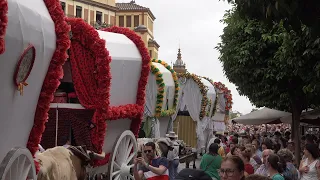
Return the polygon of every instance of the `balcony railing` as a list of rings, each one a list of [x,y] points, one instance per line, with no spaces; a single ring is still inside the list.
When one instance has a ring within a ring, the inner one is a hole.
[[[90,24],[87,20],[83,20],[92,26],[96,29],[106,28],[109,27],[114,26],[111,24],[109,24],[105,22],[95,21],[91,21]],[[78,18],[74,15],[67,15],[69,14],[65,15],[70,18]]]

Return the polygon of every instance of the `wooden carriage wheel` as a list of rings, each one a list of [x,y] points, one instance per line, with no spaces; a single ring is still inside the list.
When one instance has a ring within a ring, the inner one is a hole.
[[[131,169],[133,168],[133,158],[134,158],[136,154],[138,149],[137,147],[137,143],[136,139],[134,135],[130,130],[126,130],[121,134],[116,143],[111,154],[111,158],[109,162],[108,173],[109,180],[127,180],[129,179],[134,180]]]
[[[16,147],[16,148],[11,149],[7,154],[3,160],[0,165],[0,180],[35,180],[37,179],[35,167],[33,158],[30,152],[27,148]]]

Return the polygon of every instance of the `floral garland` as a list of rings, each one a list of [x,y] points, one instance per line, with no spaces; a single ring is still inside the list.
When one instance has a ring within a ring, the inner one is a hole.
[[[143,41],[140,36],[130,29],[121,27],[114,26],[107,28],[101,29],[99,30],[110,32],[122,34],[128,38],[135,44],[141,55],[142,59],[142,66],[141,73],[138,85],[137,96],[136,104],[129,104],[121,106],[115,107],[109,107],[106,119],[111,120],[121,119],[125,118],[129,118],[132,120],[130,129],[137,138],[143,118],[145,101],[146,91],[146,87],[150,70],[150,56],[148,51]],[[110,153],[107,153],[105,159],[95,162],[94,166],[100,166],[105,164],[109,162]]]
[[[233,104],[232,100],[232,96],[231,92],[225,85],[220,82],[214,82],[215,87],[222,91],[224,93],[224,97],[226,100],[226,104],[225,108],[226,114],[230,115],[229,114],[229,112],[232,108],[232,104]]]
[[[215,103],[214,104],[213,111],[211,117],[211,118],[215,115],[217,107],[218,99],[218,94],[216,93]]]
[[[201,109],[200,115],[199,117],[201,121],[202,119],[202,118],[206,116],[206,109],[208,101],[207,93],[208,91],[208,87],[203,84],[200,76],[193,74],[191,74],[188,72],[184,73],[177,73],[177,76],[180,78],[185,78],[189,79],[191,78],[196,82],[200,89],[200,93],[202,94]]]
[[[61,6],[59,0],[43,0],[55,25],[56,39],[56,49],[54,53],[51,61],[45,78],[42,87],[39,97],[34,118],[34,124],[31,130],[27,144],[27,148],[28,148],[34,157],[35,153],[39,150],[38,144],[40,143],[42,134],[45,129],[45,123],[48,118],[48,112],[50,108],[50,103],[54,97],[54,93],[60,84],[60,80],[63,76],[63,70],[62,66],[65,62],[68,56],[67,54],[67,50],[70,46],[70,42],[69,35],[70,29],[69,25],[65,22],[65,16]],[[39,165],[35,160],[36,167],[37,173],[39,170]]]
[[[207,116],[211,115],[210,114],[211,107],[212,101],[213,100],[209,99],[208,100],[207,104],[208,102],[208,109],[206,115]]]
[[[89,109],[95,109],[98,114],[94,116],[93,120],[97,127],[90,131],[91,141],[93,146],[97,153],[101,153],[103,148],[105,135],[106,131],[106,123],[105,119],[107,111],[105,111],[109,106],[110,89],[111,79],[110,66],[111,58],[108,51],[105,47],[105,40],[100,38],[98,32],[91,26],[81,19],[75,18],[67,18],[67,22],[71,24],[72,36],[71,43],[72,45],[70,58],[81,57],[83,52],[82,50],[84,45],[86,50],[90,51],[92,56],[94,57],[94,64],[96,68],[95,72],[94,72],[98,89],[97,90],[97,95],[101,101],[93,107],[89,105],[83,105]],[[81,86],[81,84],[75,84],[75,88]],[[81,100],[82,96],[79,96],[79,100]],[[85,45],[84,43],[82,39],[85,39]],[[78,68],[77,66],[72,68]]]
[[[5,36],[8,23],[8,19],[7,15],[8,11],[8,4],[7,0],[1,0],[0,3],[0,54],[4,53],[5,49]]]
[[[178,78],[176,72],[172,69],[170,65],[169,65],[165,62],[161,60],[159,60],[153,59],[152,62],[158,63],[163,65],[165,68],[171,72],[173,80],[174,80],[175,88],[175,92],[173,106],[171,109],[166,110],[162,110],[162,107],[164,95],[164,88],[163,88],[165,85],[163,81],[162,75],[158,68],[157,68],[151,64],[151,69],[152,73],[156,75],[156,79],[158,86],[157,102],[156,109],[156,117],[162,116],[169,116],[173,115],[176,111],[177,103],[178,105],[179,86]]]
[[[156,77],[156,82],[158,86],[157,99],[156,103],[155,116],[158,117],[161,115],[162,108],[164,97],[164,92],[165,84],[163,79],[163,75],[157,67],[151,63],[151,71]]]
[[[232,95],[230,90],[228,90],[228,89],[225,85],[220,82],[213,82],[212,79],[206,77],[202,77],[207,80],[212,84],[218,89],[224,93],[224,97],[226,100],[226,105],[225,107],[226,115],[229,115],[229,112],[232,107],[233,102],[232,101]]]

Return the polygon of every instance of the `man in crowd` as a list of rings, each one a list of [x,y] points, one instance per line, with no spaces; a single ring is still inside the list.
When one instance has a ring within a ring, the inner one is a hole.
[[[144,145],[144,151],[143,151],[146,157],[146,160],[142,157],[136,157],[134,160],[134,176],[135,180],[140,180],[144,179],[149,180],[169,180],[168,162],[167,158],[163,157],[160,157],[156,156],[155,145],[155,143],[151,142],[149,142]]]
[[[256,170],[255,174],[258,174],[264,176],[268,176],[268,171],[266,163],[267,163],[267,159],[271,153],[272,155],[273,153],[274,152],[270,149],[267,149],[262,152],[263,164]]]
[[[169,138],[169,151],[167,157],[169,164],[169,172],[170,180],[174,180],[178,173],[179,159],[179,145],[176,140],[177,140],[178,136],[174,133],[176,132],[169,132],[169,134],[166,134],[166,137]]]

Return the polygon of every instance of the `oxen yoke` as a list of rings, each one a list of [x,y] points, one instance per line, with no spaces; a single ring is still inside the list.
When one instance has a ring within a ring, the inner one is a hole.
[[[87,151],[86,146],[71,146],[67,148],[76,156],[81,160],[82,164],[82,166],[86,166],[90,164],[91,159],[93,159],[93,155],[92,152],[88,151],[90,152]]]

